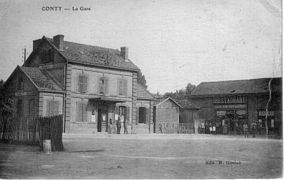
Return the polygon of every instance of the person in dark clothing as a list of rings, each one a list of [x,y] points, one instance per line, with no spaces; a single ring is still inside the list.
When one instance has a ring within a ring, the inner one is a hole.
[[[121,127],[121,123],[120,118],[118,118],[117,125],[117,134],[120,134]]]

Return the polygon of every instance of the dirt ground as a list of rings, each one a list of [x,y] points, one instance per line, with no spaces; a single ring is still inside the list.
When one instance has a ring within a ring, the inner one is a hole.
[[[124,178],[140,178],[144,179],[153,178],[243,178],[278,178],[282,177],[282,140],[264,139],[258,138],[258,139],[238,137],[195,135],[182,136],[174,135],[110,135],[97,135],[64,135],[65,152],[54,152],[51,154],[45,154],[39,151],[38,147],[33,146],[0,144],[0,177],[3,178],[72,178]]]

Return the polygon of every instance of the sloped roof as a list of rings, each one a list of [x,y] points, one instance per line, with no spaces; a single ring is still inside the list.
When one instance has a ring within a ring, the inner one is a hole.
[[[207,82],[203,82],[198,85],[192,92],[191,94],[192,96],[205,95],[220,95],[225,94],[229,95],[236,94],[248,94],[263,93],[267,93],[269,92],[268,87],[268,83],[271,78],[260,78],[262,79],[237,80],[227,81]],[[271,85],[273,93],[274,92],[282,92],[282,78],[272,78],[273,79]]]
[[[154,99],[154,98],[151,93],[147,91],[147,89],[140,84],[138,82],[137,87],[137,99],[143,99],[150,100]]]
[[[62,91],[62,88],[49,76],[47,72],[44,71],[44,70],[37,67],[19,67],[28,77],[37,87],[40,90],[51,90]]]
[[[177,100],[178,103],[185,109],[196,109],[197,110],[201,108],[199,107],[193,103],[185,99],[186,100]]]
[[[63,41],[63,50],[59,52],[70,62],[82,64],[99,66],[113,68],[121,69],[125,70],[138,71],[139,69],[132,61],[128,59],[126,60],[120,55],[120,51],[115,49],[106,48],[95,46],[76,43],[75,42]],[[49,38],[46,38],[49,42],[53,44],[53,39]]]
[[[167,98],[163,100],[157,104],[155,105],[158,106],[169,100],[173,102],[175,104],[181,108],[183,108],[180,104],[170,97]]]

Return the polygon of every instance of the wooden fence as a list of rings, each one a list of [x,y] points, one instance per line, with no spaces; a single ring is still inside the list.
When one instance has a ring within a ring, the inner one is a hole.
[[[6,125],[3,124],[3,121],[1,121],[1,128],[0,132],[2,140],[15,143],[35,144],[39,144],[39,125],[37,119],[38,118],[25,118],[21,117],[23,118],[13,118],[9,119],[6,123]],[[6,128],[3,127],[6,126]]]
[[[59,116],[45,117],[41,117],[39,118],[40,130],[40,144],[41,150],[43,147],[43,140],[50,139],[51,141],[51,150],[54,151],[63,151],[64,149],[62,141],[63,125],[63,116],[61,115],[57,115]]]
[[[168,134],[173,133],[190,134],[194,133],[194,127],[192,123],[158,123],[157,126],[156,132],[159,133],[164,133]]]
[[[26,118],[12,118],[7,121],[5,126],[1,120],[0,127],[0,133],[2,140],[4,140],[13,143],[18,143],[38,145],[42,148],[43,146],[43,140],[47,139],[51,139],[51,145],[52,151],[60,151],[64,150],[62,141],[63,125],[63,118],[62,114],[57,116],[46,117]],[[5,128],[5,132],[3,132],[4,130]]]

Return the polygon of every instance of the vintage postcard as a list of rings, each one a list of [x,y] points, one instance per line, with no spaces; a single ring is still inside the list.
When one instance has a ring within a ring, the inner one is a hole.
[[[282,179],[283,173],[282,58],[282,0],[104,0],[60,0],[1,0],[0,6],[0,179],[7,179],[259,179]]]

